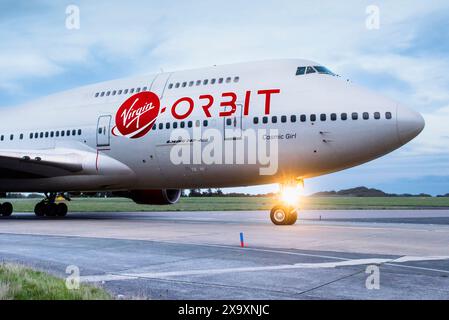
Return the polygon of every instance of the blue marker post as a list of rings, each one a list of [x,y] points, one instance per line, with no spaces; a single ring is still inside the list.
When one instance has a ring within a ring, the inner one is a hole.
[[[244,246],[244,241],[243,232],[240,232],[240,242],[242,249]]]

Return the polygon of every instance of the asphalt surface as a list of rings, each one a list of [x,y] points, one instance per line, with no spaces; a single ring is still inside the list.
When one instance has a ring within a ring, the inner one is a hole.
[[[449,210],[382,210],[376,211],[355,210],[351,211],[305,211],[300,214],[298,223],[293,226],[273,226],[266,212],[159,212],[137,213],[72,213],[64,219],[37,218],[32,214],[20,213],[8,218],[0,218],[0,261],[20,262],[65,278],[67,266],[77,266],[80,270],[81,280],[99,285],[117,296],[126,298],[165,299],[449,299]],[[240,232],[243,232],[245,248],[240,246]]]

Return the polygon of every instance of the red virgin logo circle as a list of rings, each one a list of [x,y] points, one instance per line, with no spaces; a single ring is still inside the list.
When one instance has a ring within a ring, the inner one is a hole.
[[[145,91],[134,95],[127,99],[119,108],[115,117],[115,126],[112,130],[112,133],[117,136],[125,136],[131,138],[138,138],[144,136],[152,127],[160,111],[160,101],[158,96],[154,93]]]

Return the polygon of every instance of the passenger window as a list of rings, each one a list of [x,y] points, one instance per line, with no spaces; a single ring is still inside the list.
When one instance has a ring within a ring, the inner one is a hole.
[[[208,120],[203,120],[203,126],[206,127],[208,126]]]
[[[292,122],[296,122],[297,118],[296,120],[296,115],[291,115],[290,120]]]
[[[392,116],[391,112],[386,112],[385,117],[386,115],[386,119],[391,119],[392,117]]]
[[[20,140],[24,139],[23,138],[23,134],[21,133],[19,137]]]
[[[105,92],[101,92],[100,96],[103,97],[105,94]]]
[[[66,132],[66,136],[70,136],[70,130],[67,130]]]
[[[110,96],[110,93],[112,92],[108,91],[107,90],[106,96]]]
[[[182,85],[183,88],[187,86],[187,82],[183,82]]]
[[[201,84],[201,80],[197,80],[196,82],[196,86],[202,85]]]
[[[338,116],[334,113],[331,113],[330,118],[332,121],[336,121],[337,117]]]
[[[369,113],[367,112],[363,112],[363,118],[364,120],[368,120],[369,118]]]
[[[53,138],[54,137],[54,133],[52,130],[50,133],[50,137]]]
[[[308,67],[307,68],[306,74],[315,73],[316,72],[314,68],[310,66]]]
[[[240,79],[237,75],[235,78],[234,76],[234,81],[235,83],[239,82],[239,78]]]
[[[277,116],[272,116],[272,123],[277,123]]]
[[[167,128],[165,129],[170,129],[170,124],[168,121],[165,126]]]
[[[48,138],[49,136],[49,132],[45,132],[45,138]]]
[[[42,132],[40,132],[39,137],[42,138],[44,137],[44,133]]]
[[[32,139],[33,139],[33,133],[30,133],[29,138]],[[3,142],[3,135],[1,139]]]
[[[125,89],[124,92],[124,94],[127,94],[128,93],[128,89]]]
[[[3,141],[4,140],[4,136],[2,134],[0,137],[0,141]]]
[[[259,120],[258,117],[254,117],[253,119],[253,123],[256,124],[258,124]]]
[[[168,87],[168,89],[172,89],[173,88],[173,84],[171,82]]]
[[[180,87],[180,83],[176,83],[175,88],[179,88]]]
[[[173,123],[173,127],[175,130],[178,126],[178,123],[176,122]]]
[[[221,84],[223,83],[224,79],[223,78],[219,78],[218,83]]]
[[[378,112],[374,112],[374,119],[380,119],[380,113]]]
[[[98,91],[95,95],[95,97],[98,97],[99,95]]]
[[[159,130],[162,130],[163,128],[163,123],[159,123]]]
[[[300,117],[300,121],[302,122],[306,122],[306,115],[302,114]]]
[[[347,120],[347,113],[342,113],[341,116],[341,120]]]
[[[55,135],[57,136],[55,137],[59,137],[59,131],[56,131]]]
[[[180,122],[180,127],[183,128],[185,127],[185,122],[183,121]]]
[[[187,124],[187,125],[190,129],[192,126],[192,121],[188,121]]]
[[[82,134],[82,130],[80,129],[78,129],[78,135],[81,135]]]
[[[122,94],[123,90],[120,89],[120,91],[119,89],[117,94],[120,95]]]
[[[262,119],[262,122],[265,124],[269,123],[268,122],[268,117],[264,116]]]
[[[76,130],[72,130],[72,135],[75,136],[76,134]]]
[[[156,124],[154,124],[153,123],[152,130],[156,130]]]
[[[34,138],[38,138],[38,134],[37,131],[34,135]]]
[[[320,114],[320,120],[322,121],[326,121],[326,114]]]
[[[231,77],[227,77],[226,79],[226,83],[230,83],[231,81]]]
[[[61,132],[61,136],[62,138],[65,134],[65,131],[62,130]]]
[[[116,94],[116,90],[114,90],[113,92],[112,90],[112,95],[115,96]]]
[[[281,117],[281,122],[284,123],[287,121],[287,117],[284,115],[282,116]]]
[[[358,113],[354,112],[351,114],[352,120],[357,120],[358,118]]]
[[[136,92],[139,93],[141,89],[139,86],[137,89],[136,87]]]
[[[10,140],[13,140],[14,139],[14,135],[12,133],[10,136]]]
[[[315,122],[316,120],[316,115],[315,114],[311,114],[310,117],[310,121]]]
[[[208,79],[206,79],[203,81],[203,85],[207,85],[208,83]]]
[[[211,78],[211,84],[215,84],[216,80],[214,77],[212,80]]]
[[[147,87],[146,86],[142,88],[142,91],[147,91]]]
[[[134,88],[131,88],[130,91],[130,93],[134,93]]]
[[[189,87],[192,87],[194,83],[194,81],[190,81],[189,83]]]
[[[299,75],[304,75],[305,73],[306,67],[298,67],[296,73],[297,77]]]

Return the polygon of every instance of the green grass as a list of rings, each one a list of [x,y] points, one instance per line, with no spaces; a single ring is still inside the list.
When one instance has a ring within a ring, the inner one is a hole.
[[[93,300],[97,299],[102,300],[111,299],[110,295],[100,288],[88,285],[81,284],[79,289],[72,290],[66,289],[65,280],[49,275],[43,272],[34,270],[17,264],[4,263],[0,265],[0,300]]]
[[[97,198],[75,198],[70,202],[67,203],[71,212],[114,212],[137,211],[215,211],[238,210],[269,210],[275,201],[274,199],[266,197],[202,197],[200,198],[181,198],[178,204],[165,206],[157,205],[138,205],[128,199],[120,198],[109,198],[105,199]],[[303,199],[301,207],[303,209],[315,210],[322,209],[401,209],[405,208],[410,209],[433,208],[449,208],[449,198],[423,197],[308,197]],[[37,199],[8,199],[13,203],[15,212],[32,212],[35,204],[40,200]]]

